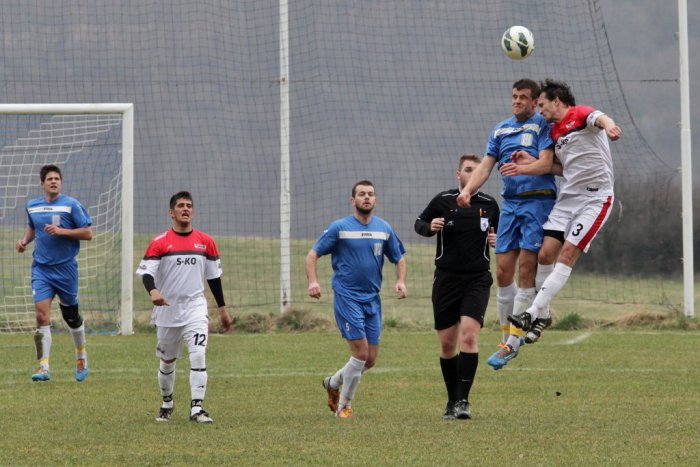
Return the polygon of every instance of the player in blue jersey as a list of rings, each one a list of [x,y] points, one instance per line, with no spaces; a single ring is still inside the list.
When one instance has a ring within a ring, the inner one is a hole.
[[[518,173],[510,173],[503,176],[502,204],[495,250],[497,269],[497,306],[503,337],[498,350],[486,362],[495,369],[499,369],[518,354],[522,336],[527,332],[525,342],[535,342],[545,327],[551,323],[551,318],[547,317],[535,322],[529,332],[510,325],[508,315],[522,313],[532,302],[536,294],[536,287],[551,271],[546,267],[541,270],[537,269],[537,255],[543,241],[544,232],[542,227],[555,202],[556,188],[554,176],[549,174],[554,158],[549,126],[543,117],[536,111],[540,87],[536,82],[528,79],[520,79],[513,84],[511,100],[513,115],[496,125],[491,133],[486,149],[484,158],[456,200],[461,207],[469,206],[471,197],[486,181],[496,165],[499,170],[512,162],[511,156],[518,151],[524,151],[539,160],[528,166],[518,166]],[[518,286],[514,282],[516,266],[518,266]]]
[[[88,376],[87,354],[85,348],[85,333],[83,319],[79,312],[78,297],[78,271],[77,258],[80,248],[80,240],[91,240],[93,235],[90,215],[77,199],[61,194],[62,184],[62,173],[56,165],[44,165],[39,174],[44,195],[28,202],[26,208],[28,219],[28,226],[22,239],[17,241],[16,249],[20,254],[25,251],[29,243],[35,241],[31,274],[31,282],[36,314],[37,329],[34,336],[39,367],[32,377],[32,381],[47,381],[51,378],[49,363],[51,344],[51,303],[57,294],[62,315],[70,330],[75,345],[76,361],[75,379],[80,382]]]
[[[396,265],[396,279],[395,290],[400,300],[407,296],[406,275],[405,248],[391,226],[381,218],[371,215],[377,203],[374,186],[370,180],[362,180],[353,185],[351,202],[355,214],[333,221],[325,230],[306,257],[306,269],[308,280],[308,295],[317,299],[321,297],[321,288],[317,278],[316,267],[319,257],[330,254],[333,271],[332,286],[334,293],[334,305],[335,319],[342,336],[349,344],[351,355],[347,363],[334,374],[322,380],[328,395],[328,407],[340,418],[352,418],[353,414],[351,404],[363,372],[373,367],[377,358],[382,324],[381,303],[379,294],[382,283],[382,268],[385,256]]]

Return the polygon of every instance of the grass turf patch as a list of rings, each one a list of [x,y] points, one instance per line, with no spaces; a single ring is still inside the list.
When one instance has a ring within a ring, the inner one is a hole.
[[[34,368],[32,335],[0,335],[4,363],[0,371],[0,410],[4,434],[0,440],[0,464],[181,465],[198,463],[237,464],[408,464],[441,465],[468,462],[479,465],[500,465],[512,461],[528,465],[693,464],[700,456],[700,448],[696,442],[699,401],[691,391],[700,384],[699,364],[687,354],[700,344],[700,333],[692,331],[616,331],[612,330],[546,331],[539,343],[523,347],[519,356],[498,372],[484,364],[499,339],[499,333],[488,329],[482,333],[480,365],[471,396],[474,419],[467,421],[442,421],[445,396],[437,355],[437,339],[433,331],[385,331],[377,366],[363,376],[354,405],[356,420],[337,420],[326,408],[321,379],[346,362],[349,352],[337,332],[211,335],[208,357],[209,387],[204,405],[216,422],[208,427],[188,422],[189,391],[187,358],[178,361],[174,419],[166,424],[154,421],[161,400],[156,380],[155,335],[147,334],[132,336],[88,336],[91,374],[84,383],[74,382],[71,336],[56,334],[52,354],[53,379],[47,383],[31,383],[29,376]],[[503,430],[517,434],[517,441],[503,451]]]

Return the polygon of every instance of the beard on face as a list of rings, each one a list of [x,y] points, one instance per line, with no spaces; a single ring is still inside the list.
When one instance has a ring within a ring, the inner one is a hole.
[[[369,208],[363,208],[362,206],[358,205],[356,205],[356,210],[361,214],[366,216],[371,214],[374,208],[375,207]]]

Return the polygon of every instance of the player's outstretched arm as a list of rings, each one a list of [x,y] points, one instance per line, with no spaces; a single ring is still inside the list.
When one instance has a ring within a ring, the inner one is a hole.
[[[499,171],[503,176],[524,175],[537,175],[553,173],[553,169],[554,153],[552,148],[542,150],[539,154],[539,158],[535,158],[526,151],[522,150],[515,151],[511,156],[512,161],[502,165]]]
[[[319,299],[321,296],[321,288],[317,278],[317,270],[316,265],[319,257],[316,251],[312,249],[307,255],[305,263],[308,282],[308,294],[310,297]]]
[[[471,176],[467,184],[461,191],[457,198],[457,204],[461,207],[465,208],[470,206],[471,195],[477,192],[481,186],[485,183],[492,171],[492,170],[496,163],[496,158],[487,155],[482,160],[479,165]]]

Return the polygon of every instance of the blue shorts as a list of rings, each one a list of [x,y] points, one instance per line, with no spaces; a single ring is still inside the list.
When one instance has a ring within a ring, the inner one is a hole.
[[[549,214],[555,203],[555,198],[533,197],[517,199],[504,199],[501,207],[497,235],[495,253],[501,253],[521,249],[538,252],[542,245],[543,237],[543,225],[547,220]]]
[[[61,304],[69,306],[78,304],[78,270],[77,261],[71,261],[58,265],[43,265],[36,263],[32,263],[31,280],[33,298],[34,302],[39,302],[44,300],[53,298],[57,294]]]
[[[369,344],[374,345],[379,345],[382,324],[381,305],[381,301],[379,296],[369,302],[359,302],[334,292],[334,312],[337,325],[343,338],[353,340],[366,338]]]

